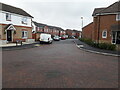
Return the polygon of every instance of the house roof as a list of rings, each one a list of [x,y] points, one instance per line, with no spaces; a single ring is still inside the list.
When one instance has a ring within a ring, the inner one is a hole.
[[[62,28],[54,26],[51,27],[55,28],[60,31],[64,31]]]
[[[119,1],[117,2],[116,2],[109,6],[105,8],[95,8],[95,9],[92,15],[95,16],[97,14],[110,13],[116,13],[120,12],[120,1]]]
[[[87,26],[93,25],[93,22],[90,23],[82,28],[84,31],[84,28],[89,27]]]
[[[54,28],[60,31],[64,31],[62,28],[54,26],[51,26],[46,24],[38,23],[34,21],[32,21],[37,27],[41,27],[44,28],[46,26],[51,29],[55,29]]]
[[[78,31],[78,33],[82,31],[75,30],[67,29],[66,28],[66,32],[72,32],[70,33],[75,32],[77,33]]]
[[[32,21],[35,25],[35,26],[39,27],[43,27],[48,26],[46,24],[38,23],[34,21]]]
[[[7,30],[16,30],[14,26],[12,25],[14,24],[10,24],[6,25],[4,29]]]
[[[52,26],[51,26],[47,26],[51,29],[55,28]]]
[[[76,30],[72,30],[77,33],[78,32],[79,33],[81,31]]]
[[[92,15],[93,16],[99,13],[101,13],[99,12],[105,9],[106,8],[95,8]]]
[[[2,3],[0,3],[0,7],[1,5],[0,10],[8,12],[17,14],[30,17],[34,18],[32,16],[22,9],[9,5]]]
[[[111,26],[111,30],[114,31],[120,31],[120,24],[116,25],[116,24],[112,25]]]
[[[66,29],[66,31],[71,32],[74,30],[68,29]]]

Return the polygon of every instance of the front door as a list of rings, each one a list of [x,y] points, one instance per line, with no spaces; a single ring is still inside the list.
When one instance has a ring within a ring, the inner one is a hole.
[[[120,44],[120,31],[117,31],[117,37],[116,44]]]
[[[112,34],[112,43],[115,44],[120,44],[120,31],[113,31]]]
[[[12,41],[12,30],[7,30],[7,41]]]
[[[112,33],[112,43],[115,44],[116,44],[117,33],[118,32],[114,31]]]

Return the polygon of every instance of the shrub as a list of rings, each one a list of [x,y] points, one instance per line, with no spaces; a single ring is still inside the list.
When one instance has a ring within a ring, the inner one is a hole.
[[[105,43],[99,43],[98,47],[101,49],[107,49],[107,44]]]
[[[105,43],[99,43],[99,44],[92,41],[91,39],[79,38],[80,41],[84,42],[89,45],[93,47],[94,47],[107,50],[116,50],[116,45]]]
[[[116,45],[112,44],[104,43],[100,43],[99,46],[99,48],[109,50],[115,50],[116,49]]]

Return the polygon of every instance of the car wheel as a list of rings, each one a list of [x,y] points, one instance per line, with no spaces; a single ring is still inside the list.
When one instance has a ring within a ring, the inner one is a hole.
[[[41,44],[42,44],[41,40],[40,43]]]

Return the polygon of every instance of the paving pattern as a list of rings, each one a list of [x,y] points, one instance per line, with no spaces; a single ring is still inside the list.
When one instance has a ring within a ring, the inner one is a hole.
[[[73,40],[60,40],[62,41],[57,41],[52,44],[48,45],[46,44],[41,45],[37,45],[38,47],[20,50],[8,51],[4,51],[2,52],[3,58],[3,69],[2,67],[3,73],[3,78],[2,85],[3,83],[3,88],[118,88],[118,59],[117,57],[107,56],[91,53],[83,51],[77,48],[73,42]]]

